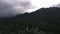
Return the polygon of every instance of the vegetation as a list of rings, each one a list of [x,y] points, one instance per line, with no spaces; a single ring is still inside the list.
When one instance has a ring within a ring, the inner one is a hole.
[[[55,7],[51,7],[49,8],[42,8],[34,12],[30,13],[28,13],[17,15],[13,17],[4,18],[0,18],[0,34],[60,34],[60,8]]]

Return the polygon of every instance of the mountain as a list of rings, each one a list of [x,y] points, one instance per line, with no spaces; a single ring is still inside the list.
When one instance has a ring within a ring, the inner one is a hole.
[[[37,26],[40,32],[41,30],[44,31],[51,32],[49,31],[54,31],[55,34],[55,32],[60,33],[60,8],[54,7],[52,7],[48,8],[42,8],[34,12],[30,13],[26,13],[17,15],[13,17],[4,18],[0,18],[0,22],[2,25],[5,24],[4,26],[10,24],[9,28],[10,26],[11,28],[11,24],[14,24],[12,25],[13,27],[9,30],[12,31],[13,30],[14,32],[14,29],[17,31],[17,29],[14,28],[17,28],[20,30],[21,30],[27,27],[30,29],[32,29],[33,26],[35,30]],[[24,28],[21,28],[22,27]]]
[[[17,17],[21,18],[19,17],[23,18],[24,20],[31,21],[36,21],[34,20],[39,21],[43,20],[41,21],[46,20],[50,20],[51,19],[56,20],[60,19],[59,16],[60,18],[60,8],[55,7],[52,7],[48,8],[42,8],[36,11],[31,13],[27,13],[20,15],[20,17],[18,15],[15,17]]]
[[[29,28],[32,24],[32,26],[38,27],[36,26],[43,28],[41,29],[45,29],[49,31],[53,31],[59,33],[60,31],[60,8],[55,7],[52,7],[48,8],[42,8],[36,11],[31,13],[27,13],[20,15],[21,16],[17,19],[21,18],[19,19],[23,19],[24,23],[28,23],[30,25]],[[18,17],[17,15],[16,17]]]
[[[0,18],[0,24],[1,22],[4,23],[8,22],[6,23],[13,21],[14,19],[18,20],[16,19],[22,20],[22,19],[29,22],[34,21],[38,21],[36,22],[41,21],[39,22],[43,21],[41,22],[45,21],[49,21],[47,20],[52,21],[52,20],[55,21],[57,20],[58,22],[60,19],[60,8],[55,7],[51,7],[49,8],[42,8],[34,12],[30,13],[26,13],[17,15],[13,17],[4,18]]]

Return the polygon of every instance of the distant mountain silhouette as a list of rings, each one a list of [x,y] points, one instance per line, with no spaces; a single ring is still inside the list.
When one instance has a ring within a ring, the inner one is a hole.
[[[31,21],[34,20],[40,20],[38,21],[43,20],[48,20],[50,18],[54,18],[60,17],[60,8],[55,7],[52,7],[48,8],[42,8],[34,12],[30,13],[26,13],[18,15],[15,16],[10,18],[11,17],[7,18],[0,18],[1,21],[5,21],[5,22],[9,20],[12,20],[17,18],[18,19],[22,19]],[[59,19],[60,18],[58,18],[58,19]]]
[[[3,24],[10,24],[10,23],[14,25],[15,25],[14,27],[16,26],[16,27],[19,27],[18,28],[22,26],[23,27],[30,27],[28,28],[35,27],[35,28],[38,27],[40,31],[40,29],[43,31],[47,31],[48,32],[53,31],[57,33],[58,34],[59,33],[60,34],[60,8],[55,7],[51,7],[49,8],[42,8],[34,12],[30,13],[26,13],[17,15],[13,17],[4,18],[0,18],[0,23]],[[18,26],[17,26],[15,24],[20,25]],[[13,31],[14,29],[15,28],[12,29]]]
[[[26,13],[18,16],[18,15],[16,17],[19,17],[20,18],[21,17],[21,18],[24,18],[25,20],[48,20],[49,18],[52,18],[55,19],[56,18],[56,19],[60,19],[58,17],[60,17],[60,8],[57,8],[58,7],[42,8],[36,11],[31,13]],[[19,17],[19,16],[21,16]]]

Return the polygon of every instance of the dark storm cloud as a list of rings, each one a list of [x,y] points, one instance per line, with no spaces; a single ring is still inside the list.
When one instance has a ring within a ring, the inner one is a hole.
[[[22,0],[24,1],[12,0],[0,0],[0,17],[8,17],[16,15],[20,13],[20,14],[25,13],[28,9],[32,8],[31,5],[32,4],[28,1],[26,1]]]

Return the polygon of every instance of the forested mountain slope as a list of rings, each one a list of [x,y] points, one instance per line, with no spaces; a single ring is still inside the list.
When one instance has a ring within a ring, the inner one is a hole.
[[[40,33],[40,31],[47,32],[46,34],[49,32],[53,31],[55,33],[60,34],[60,8],[55,7],[51,7],[49,8],[42,8],[34,12],[30,13],[26,13],[17,15],[13,17],[4,18],[0,18],[0,23],[5,26],[2,27],[6,27],[8,28],[8,24],[9,24],[9,31],[11,32],[15,32],[23,30],[26,31],[26,28],[28,28],[28,31],[32,31],[33,28],[33,31],[37,31],[38,30]],[[37,27],[38,29],[36,30]],[[14,27],[11,27],[12,26]],[[3,29],[2,28],[2,30],[3,30]],[[6,25],[7,25],[7,26],[6,26]]]

